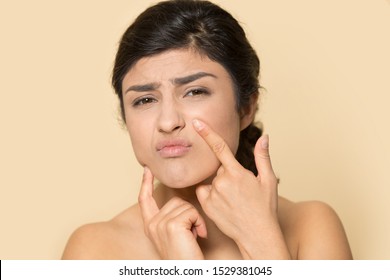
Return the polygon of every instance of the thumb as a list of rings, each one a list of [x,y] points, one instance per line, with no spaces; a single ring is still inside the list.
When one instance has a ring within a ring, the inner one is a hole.
[[[201,205],[202,208],[204,208],[204,205],[209,196],[211,189],[211,185],[201,185],[196,188],[196,193],[198,200]]]
[[[258,178],[262,180],[273,177],[275,176],[272,167],[269,151],[269,136],[267,135],[263,135],[263,136],[259,138],[255,146],[254,153],[255,160],[257,171],[258,169]]]
[[[193,233],[195,238],[198,236],[202,238],[207,238],[207,230],[206,223],[202,216],[199,214],[197,215],[199,215],[196,220],[191,229],[192,233]]]

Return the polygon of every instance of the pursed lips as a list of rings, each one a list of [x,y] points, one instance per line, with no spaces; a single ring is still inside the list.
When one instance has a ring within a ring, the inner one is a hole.
[[[166,139],[168,140],[163,140],[158,142],[156,146],[156,149],[160,156],[164,158],[171,158],[180,157],[184,155],[191,149],[192,145],[190,142],[184,139]]]

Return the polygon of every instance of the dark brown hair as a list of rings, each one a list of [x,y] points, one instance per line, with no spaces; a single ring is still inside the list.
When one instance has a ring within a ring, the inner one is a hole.
[[[168,50],[175,49],[191,48],[212,60],[221,64],[231,76],[235,89],[237,110],[241,110],[250,104],[252,95],[258,93],[260,87],[259,82],[259,72],[260,64],[257,54],[248,41],[245,32],[235,18],[229,13],[220,7],[208,1],[186,0],[171,0],[161,2],[147,9],[137,17],[135,21],[131,24],[122,36],[116,56],[112,78],[112,84],[119,98],[122,118],[125,122],[122,84],[124,77],[134,64],[142,58],[158,54]],[[255,143],[262,133],[261,129],[252,123],[245,129],[241,131],[239,145],[236,155],[237,160],[246,168],[257,174],[253,153]]]

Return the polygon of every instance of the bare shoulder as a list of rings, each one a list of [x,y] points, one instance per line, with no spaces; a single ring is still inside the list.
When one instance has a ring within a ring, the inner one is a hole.
[[[68,241],[63,254],[62,259],[148,259],[148,256],[142,253],[149,250],[143,250],[151,245],[144,235],[142,219],[140,217],[138,204],[136,204],[122,212],[111,220],[102,222],[87,224],[80,227],[73,232]],[[153,250],[148,251],[153,253]]]
[[[279,217],[281,226],[286,238],[286,241],[293,250],[293,258],[300,259],[352,259],[352,255],[344,228],[340,219],[334,209],[327,204],[319,201],[308,201],[295,203],[283,198],[279,198]]]

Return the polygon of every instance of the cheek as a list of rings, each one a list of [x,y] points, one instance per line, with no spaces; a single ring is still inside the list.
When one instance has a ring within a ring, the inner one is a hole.
[[[205,112],[194,117],[198,118],[206,123],[227,143],[233,154],[235,154],[238,148],[240,132],[240,117],[235,109],[228,110],[225,105],[222,109],[219,105],[211,108]]]
[[[238,148],[239,142],[240,130],[240,126],[239,117],[230,117],[226,116],[225,121],[221,122],[219,127],[220,129],[215,131],[225,140],[225,141],[234,155],[236,154]]]
[[[126,125],[130,138],[134,153],[138,161],[141,165],[145,165],[148,160],[150,156],[151,146],[150,141],[147,140],[152,138],[150,128],[150,123],[148,126],[145,122],[145,120],[142,120],[130,122],[127,119]]]

